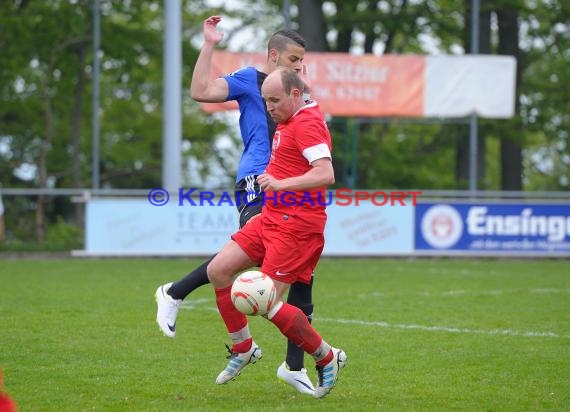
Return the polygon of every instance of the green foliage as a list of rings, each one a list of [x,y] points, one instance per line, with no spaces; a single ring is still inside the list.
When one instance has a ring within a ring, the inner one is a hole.
[[[34,238],[34,219],[35,199],[27,196],[20,196],[12,197],[2,196],[2,201],[4,205],[4,216],[5,238],[4,242],[0,242],[0,249],[20,248],[26,240]]]
[[[529,40],[522,42],[522,63],[525,67],[520,95],[520,116],[530,143],[525,147],[525,179],[529,190],[568,190],[570,183],[570,145],[568,141],[570,134],[570,96],[566,89],[570,81],[570,57],[568,53],[570,46],[570,5],[563,1],[555,1],[539,5],[535,4],[523,10],[523,19]]]
[[[35,238],[35,225],[37,198],[33,196],[2,196],[2,201],[5,207],[4,216],[5,240],[0,243],[0,251],[23,251],[27,252],[40,251],[55,251],[68,252],[75,249],[83,249],[84,237],[83,228],[71,221],[64,221],[61,215],[73,216],[77,204],[72,204],[70,198],[61,196],[48,200],[47,216],[54,216],[52,220],[48,222],[48,228],[45,242],[42,246],[30,241]]]
[[[434,189],[453,189],[455,184],[452,173],[445,175],[440,172],[453,162],[454,153],[448,142],[453,141],[453,137],[443,131],[452,129],[441,124],[430,125],[401,122],[396,120],[385,125],[375,125],[363,135],[362,144],[373,148],[373,150],[365,152],[359,170],[359,182],[362,175],[364,180],[369,182],[369,187],[375,187],[376,182],[381,182],[380,187],[400,189],[413,189],[417,188]]]
[[[286,342],[277,329],[262,318],[250,318],[251,331],[264,352],[263,360],[246,368],[235,381],[217,387],[213,381],[226,362],[224,344],[229,342],[209,285],[202,287],[185,300],[179,313],[176,339],[163,337],[155,323],[156,306],[152,295],[158,285],[185,273],[202,261],[181,259],[107,259],[17,260],[3,259],[0,271],[2,327],[0,331],[0,364],[4,374],[5,389],[24,411],[74,411],[82,410],[115,411],[426,411],[565,411],[570,400],[567,378],[570,372],[568,342],[570,338],[567,263],[561,260],[532,261],[424,259],[417,260],[323,259],[317,268],[314,295],[316,309],[313,324],[329,343],[343,347],[349,358],[336,387],[326,399],[318,400],[297,394],[293,389],[277,380],[275,373],[284,356]],[[310,377],[316,378],[309,355],[305,361]]]
[[[49,226],[46,238],[46,243],[55,250],[68,250],[80,249],[83,247],[84,239],[84,235],[83,230],[77,227],[77,225],[64,221],[60,218],[58,218],[57,222]]]

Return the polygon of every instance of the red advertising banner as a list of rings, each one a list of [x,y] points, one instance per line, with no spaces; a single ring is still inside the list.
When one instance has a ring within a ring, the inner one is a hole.
[[[371,117],[394,116],[416,117],[423,116],[424,105],[425,73],[426,57],[412,55],[384,56],[364,55],[358,56],[341,53],[308,53],[305,57],[311,88],[311,97],[317,101],[325,114],[340,116],[354,116]],[[267,57],[261,53],[236,53],[217,51],[213,58],[213,69],[215,77],[223,76],[245,66],[253,66],[261,70]],[[222,104],[202,104],[203,109],[208,112],[238,109],[235,101]]]

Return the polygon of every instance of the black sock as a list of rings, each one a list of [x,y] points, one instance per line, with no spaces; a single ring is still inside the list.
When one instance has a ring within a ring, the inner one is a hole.
[[[184,299],[193,291],[199,287],[204,285],[210,283],[207,274],[207,267],[215,255],[195,269],[183,278],[173,283],[167,292],[173,299]]]
[[[312,292],[313,278],[311,278],[311,284],[306,284],[298,282],[292,284],[289,291],[287,303],[297,307],[302,310],[310,322],[312,321],[313,306],[312,301]],[[303,350],[292,342],[288,340],[287,347],[286,363],[292,371],[300,371],[304,366],[304,356],[305,354]]]

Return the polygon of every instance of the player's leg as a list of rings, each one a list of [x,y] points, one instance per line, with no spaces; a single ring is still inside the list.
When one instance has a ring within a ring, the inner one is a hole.
[[[218,376],[216,380],[216,384],[224,384],[238,376],[242,369],[250,363],[255,363],[262,355],[261,350],[254,342],[249,330],[246,316],[236,309],[231,300],[231,287],[236,274],[240,271],[254,266],[263,259],[264,251],[263,245],[258,234],[260,230],[260,219],[255,219],[253,222],[233,235],[232,239],[208,265],[208,275],[214,289],[218,310],[226,326],[232,345],[230,352],[229,361],[226,367]]]
[[[156,321],[161,331],[168,337],[174,338],[176,333],[176,320],[181,302],[193,291],[199,287],[209,283],[207,272],[207,267],[215,255],[176,282],[163,284],[159,286],[155,294],[155,298],[157,303],[157,312]]]
[[[286,361],[281,364],[277,371],[278,378],[289,384],[301,393],[312,395],[314,391],[313,386],[304,367],[304,351],[293,342],[287,341],[287,348]],[[294,283],[289,290],[288,302],[302,310],[307,316],[310,322],[313,310],[312,299],[312,278],[310,284],[306,284],[299,282]],[[262,205],[262,200],[259,188],[257,184],[248,194],[243,188],[241,191],[236,190],[236,199],[249,198],[250,200],[243,208],[239,209],[240,221],[240,227],[242,227],[252,219],[261,213]]]
[[[196,289],[210,282],[207,275],[207,267],[214,257],[214,255],[206,261],[182,278],[172,284],[167,293],[174,299],[179,300],[183,300]]]
[[[176,322],[181,302],[191,293],[196,289],[208,283],[207,267],[215,255],[206,261],[182,278],[175,282],[170,282],[162,285],[156,290],[155,297],[157,304],[157,312],[156,321],[164,335],[168,337],[174,338],[176,334]],[[236,184],[235,193],[236,206],[239,213],[239,219],[240,229],[244,225],[252,218],[261,213],[261,205],[260,188],[255,182],[255,175],[247,179],[243,179]]]
[[[283,335],[315,359],[319,379],[313,395],[318,398],[324,396],[335,386],[340,368],[344,366],[347,357],[342,350],[336,349],[327,344],[311,325],[305,313],[300,309],[290,304],[280,301],[268,313],[267,318],[278,327]],[[319,260],[324,244],[324,236],[321,234],[299,237],[293,234],[281,233],[267,229],[264,233],[268,246],[261,270],[271,277],[274,281],[279,291],[283,282],[291,284],[295,282],[310,284],[313,271]],[[283,277],[282,272],[289,275]]]
[[[312,326],[301,310],[287,303],[279,301],[268,314],[267,318],[290,340],[294,342],[306,352],[312,356],[316,363],[316,367],[318,376],[318,382],[313,394],[314,397],[321,398],[330,392],[336,384],[340,370],[345,366],[347,358],[343,350],[333,347],[323,340],[321,336]]]
[[[312,320],[313,309],[312,298],[312,289],[314,278],[313,275],[309,284],[298,282],[293,283],[290,287],[287,302],[288,303],[299,308],[306,316],[310,323]],[[290,370],[299,371],[304,367],[304,352],[292,342],[288,341],[287,348],[286,362]]]
[[[287,344],[286,360],[279,366],[277,373],[278,378],[292,386],[298,391],[303,394],[312,395],[315,390],[304,366],[304,360],[305,352],[293,342],[288,339]],[[287,302],[288,303],[300,309],[311,323],[313,310],[312,297],[312,288],[314,277],[312,276],[309,284],[298,282],[293,283],[290,287]]]

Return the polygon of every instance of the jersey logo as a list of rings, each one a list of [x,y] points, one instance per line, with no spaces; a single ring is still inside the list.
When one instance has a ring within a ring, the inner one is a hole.
[[[271,157],[272,160],[275,160],[275,153],[280,144],[281,134],[281,132],[280,131],[276,131],[274,135],[272,146],[272,150]]]

